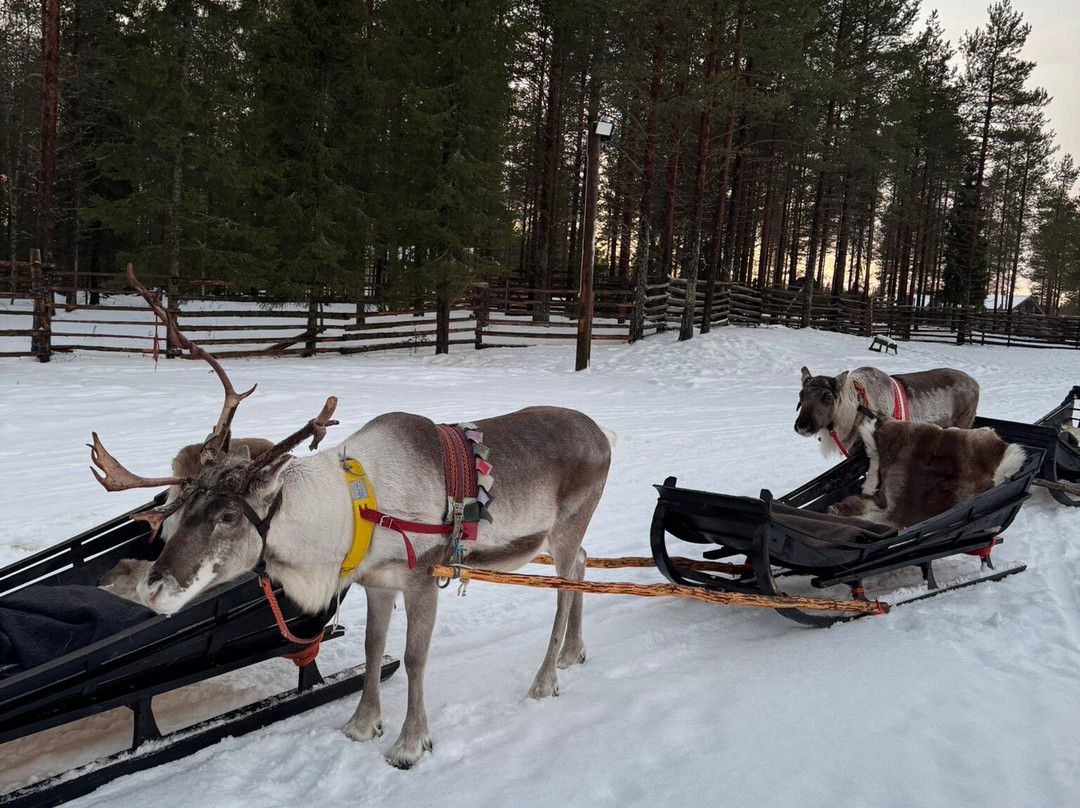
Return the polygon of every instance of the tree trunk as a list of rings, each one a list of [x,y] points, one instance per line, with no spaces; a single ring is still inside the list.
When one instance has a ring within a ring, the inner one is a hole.
[[[732,56],[732,69],[731,94],[725,115],[720,174],[713,224],[713,237],[707,266],[706,285],[704,300],[704,314],[700,329],[702,335],[711,331],[711,315],[724,247],[725,205],[728,191],[737,97],[740,78],[742,57],[742,37],[746,14],[747,0],[739,0]]]
[[[684,257],[683,276],[686,281],[686,300],[680,325],[679,341],[692,339],[695,318],[697,285],[699,274],[700,251],[704,211],[704,198],[708,161],[711,145],[711,125],[713,102],[713,91],[712,84],[716,69],[717,47],[719,36],[718,8],[714,5],[712,15],[714,20],[709,38],[709,49],[705,61],[704,87],[705,97],[699,121],[696,174],[693,187],[690,244]],[[710,311],[704,311],[703,319],[709,319]]]
[[[59,82],[60,0],[42,0],[42,45],[43,77],[40,166],[37,239],[42,263],[48,264],[53,262],[53,210],[57,148],[57,123]]]
[[[652,187],[656,153],[657,112],[660,99],[661,86],[660,71],[666,56],[663,25],[658,23],[653,54],[652,71],[649,88],[648,108],[645,126],[645,138],[642,171],[641,194],[639,204],[638,244],[635,258],[634,299],[633,317],[630,330],[630,342],[643,339],[651,243],[652,201]]]

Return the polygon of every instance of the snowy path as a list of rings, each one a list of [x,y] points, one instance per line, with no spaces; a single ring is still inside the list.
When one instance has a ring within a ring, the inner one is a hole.
[[[851,806],[1080,806],[1080,509],[1065,509],[1037,490],[1007,534],[998,557],[1030,564],[1021,575],[824,631],[801,628],[771,612],[696,603],[593,596],[586,598],[587,665],[560,672],[561,697],[540,703],[522,701],[543,652],[554,609],[552,593],[473,583],[466,599],[443,593],[428,672],[426,701],[436,750],[411,772],[395,771],[381,760],[404,718],[405,676],[400,673],[384,685],[385,738],[354,744],[337,731],[355,706],[347,699],[159,768],[117,781],[73,805],[142,808],[325,805],[390,806],[621,806],[712,803],[793,808]],[[328,445],[379,412],[404,409],[448,421],[478,418],[541,402],[580,408],[620,435],[608,487],[585,543],[591,555],[646,555],[654,484],[673,474],[685,486],[753,495],[763,486],[781,494],[828,468],[815,443],[792,432],[800,365],[822,374],[873,362],[893,373],[947,365],[967,370],[982,383],[981,415],[1032,421],[1055,405],[1080,376],[1080,352],[904,344],[898,357],[867,353],[865,339],[817,332],[725,328],[681,346],[668,334],[635,346],[596,345],[592,371],[574,375],[572,345],[455,353],[447,357],[395,355],[228,363],[236,387],[260,386],[238,412],[236,434],[282,437],[315,414],[329,393],[342,399]],[[85,443],[95,429],[112,452],[137,473],[161,474],[176,447],[204,438],[221,405],[217,381],[199,364],[124,357],[78,356],[0,362],[0,565],[5,565],[145,501],[145,493],[106,494],[90,477]],[[0,747],[0,791],[122,747],[129,737],[129,716],[119,711]],[[276,660],[157,699],[165,730],[291,685],[292,664]],[[353,592],[342,609],[349,638],[326,645],[321,666],[329,672],[362,660],[363,597]],[[656,571],[591,572],[598,579],[660,580]],[[388,653],[402,653],[404,615],[395,615]],[[946,577],[978,562],[962,558],[942,565]],[[917,586],[919,576],[898,574],[892,584]]]

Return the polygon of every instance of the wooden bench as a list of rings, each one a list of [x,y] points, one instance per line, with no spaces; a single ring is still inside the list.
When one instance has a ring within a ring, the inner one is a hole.
[[[883,351],[887,354],[891,350],[894,354],[898,354],[898,346],[896,342],[884,335],[874,335],[868,350],[874,351],[879,353]]]

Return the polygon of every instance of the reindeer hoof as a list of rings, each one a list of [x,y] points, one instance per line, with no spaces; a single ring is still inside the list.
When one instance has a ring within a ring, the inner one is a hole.
[[[584,645],[577,649],[564,649],[561,654],[557,662],[557,667],[561,669],[567,668],[575,664],[580,664],[586,662],[586,650]]]
[[[367,741],[377,737],[382,737],[384,730],[381,718],[377,718],[373,721],[369,721],[358,720],[354,717],[347,722],[342,728],[343,733],[352,740],[361,741]]]
[[[409,770],[422,758],[424,751],[433,752],[433,746],[430,736],[424,736],[417,748],[417,744],[404,742],[400,739],[397,741],[385,757],[386,762],[390,765],[402,770]]]
[[[531,687],[527,697],[535,700],[551,697],[559,696],[559,691],[557,679],[553,676],[540,678],[539,674]]]

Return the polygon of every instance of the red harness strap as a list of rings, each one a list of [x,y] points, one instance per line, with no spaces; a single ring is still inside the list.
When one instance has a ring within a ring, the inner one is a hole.
[[[895,378],[889,377],[892,383],[894,407],[893,417],[895,420],[906,421],[910,419],[906,392]]]
[[[415,552],[405,531],[424,534],[451,534],[454,526],[445,524],[434,525],[408,521],[397,518],[372,509],[361,508],[359,512],[362,518],[382,527],[397,531],[403,539],[406,549],[408,560],[408,566],[411,570],[416,565],[416,557]]]
[[[444,465],[445,486],[448,497],[455,502],[476,498],[478,494],[478,485],[473,454],[465,434],[460,428],[448,425],[437,425],[436,429],[440,438]],[[377,525],[398,532],[405,545],[409,569],[415,568],[416,554],[406,532],[433,535],[445,535],[454,533],[454,524],[427,524],[400,519],[373,509],[361,508],[359,512],[360,517]],[[476,521],[462,523],[462,538],[476,539]],[[450,512],[449,516],[452,520],[454,514]]]
[[[852,379],[852,383],[859,396],[861,405],[868,408],[868,398],[864,387],[858,382]],[[840,438],[836,434],[835,429],[830,429],[828,433],[842,454],[845,458],[849,457],[849,454]]]
[[[476,499],[478,495],[477,462],[464,430],[454,425],[440,424],[436,428],[441,441],[446,493],[450,502],[459,503]],[[461,525],[462,529],[462,538],[466,540],[475,540],[477,535],[477,521],[463,521]],[[452,511],[447,517],[452,521],[455,517]]]

